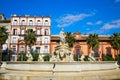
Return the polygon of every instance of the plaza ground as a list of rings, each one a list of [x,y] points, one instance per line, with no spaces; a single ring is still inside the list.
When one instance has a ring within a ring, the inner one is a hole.
[[[4,70],[0,70],[0,74],[1,78],[0,76],[1,79],[10,80],[120,80],[120,69],[115,69],[113,70],[109,70],[93,71],[77,72],[60,72],[56,73],[52,72],[52,73],[45,72],[41,72],[27,71],[16,71]]]

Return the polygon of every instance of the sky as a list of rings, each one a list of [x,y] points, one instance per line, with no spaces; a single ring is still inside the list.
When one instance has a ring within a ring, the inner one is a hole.
[[[38,16],[50,16],[51,18],[51,34],[59,34],[63,27],[65,32],[70,32],[74,33],[75,32],[79,32],[83,34],[87,34],[94,33],[102,35],[111,35],[115,32],[119,32],[120,34],[120,0],[0,0],[0,13],[2,13],[4,14],[6,18],[10,18],[12,14],[20,15],[23,16],[27,14],[28,14],[31,16],[37,15]]]

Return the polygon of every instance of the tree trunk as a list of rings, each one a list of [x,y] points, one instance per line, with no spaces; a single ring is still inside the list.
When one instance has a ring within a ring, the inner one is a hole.
[[[32,54],[32,44],[29,45],[30,49],[30,54]]]

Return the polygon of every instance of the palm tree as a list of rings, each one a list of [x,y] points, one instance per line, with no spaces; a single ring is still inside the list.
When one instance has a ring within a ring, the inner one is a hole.
[[[32,53],[32,46],[35,44],[36,40],[35,31],[32,30],[34,29],[28,29],[26,32],[24,40],[26,44],[30,47],[30,53]]]
[[[117,56],[118,54],[118,52],[120,48],[120,33],[113,33],[113,34],[110,38],[110,43],[114,50],[115,49],[117,52]]]
[[[2,60],[2,46],[5,42],[6,43],[7,38],[8,40],[9,33],[8,33],[6,28],[4,27],[0,27],[0,55],[1,53],[0,58],[1,56],[0,60]]]
[[[98,34],[90,34],[86,40],[86,41],[89,46],[93,51],[99,47],[99,45]]]
[[[65,39],[65,43],[67,43],[70,48],[72,48],[75,42],[75,38],[74,37],[71,33],[72,32],[67,32],[66,35]]]

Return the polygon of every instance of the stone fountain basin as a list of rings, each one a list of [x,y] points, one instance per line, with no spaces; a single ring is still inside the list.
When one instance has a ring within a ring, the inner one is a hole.
[[[44,72],[75,72],[90,71],[94,71],[105,70],[109,70],[116,69],[117,67],[117,65],[115,65],[115,61],[103,61],[99,62],[95,61],[97,62],[6,62],[6,66],[5,69],[7,70],[22,71],[29,71]]]

